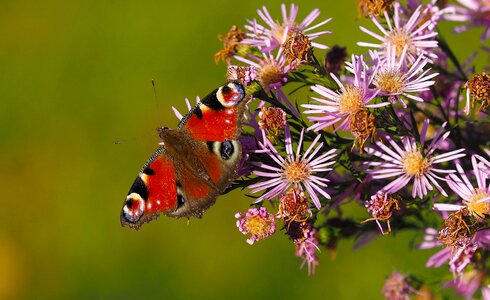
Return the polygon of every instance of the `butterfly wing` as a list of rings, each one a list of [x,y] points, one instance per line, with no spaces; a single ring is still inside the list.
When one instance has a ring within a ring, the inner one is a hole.
[[[166,155],[164,147],[159,147],[143,167],[130,189],[121,211],[120,219],[122,225],[137,229],[145,222],[148,222],[156,218],[161,212],[165,212],[174,209],[178,204],[176,180],[175,167],[172,160]]]
[[[245,97],[244,86],[237,82],[231,82],[218,88],[202,99],[181,121],[178,127],[183,130],[189,133],[194,139],[206,141],[218,141],[222,142],[226,140],[231,140],[237,138],[241,131],[241,124],[243,120],[243,115],[246,101],[242,101]]]
[[[201,217],[204,211],[215,203],[216,198],[229,186],[234,179],[241,157],[241,144],[236,140],[217,142],[209,142],[194,140],[189,137],[187,133],[179,130],[164,129],[161,133],[165,146],[158,149],[143,167],[128,193],[121,212],[121,224],[138,230],[142,224],[157,218],[162,213],[172,217]]]

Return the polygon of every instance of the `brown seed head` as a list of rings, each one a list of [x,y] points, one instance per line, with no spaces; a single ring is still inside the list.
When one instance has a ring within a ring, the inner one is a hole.
[[[386,10],[390,9],[394,1],[395,0],[359,0],[358,8],[360,15],[361,13],[364,17],[369,18],[373,16],[378,16],[384,12]]]
[[[368,110],[364,108],[354,113],[349,116],[349,125],[351,132],[355,137],[352,147],[353,150],[358,143],[361,154],[364,147],[365,143],[370,136],[372,141],[376,134],[376,130],[375,115]]]
[[[480,102],[480,110],[487,108],[490,104],[490,76],[484,72],[481,74],[474,74],[472,78],[465,84],[465,87],[468,88],[473,100],[472,103],[472,107],[474,107],[474,102]]]
[[[289,30],[288,35],[286,40],[282,46],[288,63],[295,62],[295,67],[298,67],[302,61],[307,63],[311,62],[312,47],[309,38],[305,35],[299,30],[291,29],[293,30]]]

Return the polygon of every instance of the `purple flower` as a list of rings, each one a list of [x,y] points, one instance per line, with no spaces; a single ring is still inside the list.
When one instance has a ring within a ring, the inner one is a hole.
[[[172,106],[172,109],[175,115],[178,119],[180,121],[183,117],[183,116],[176,108]],[[192,106],[188,98],[185,98],[185,102],[188,110],[191,110],[192,108]],[[196,103],[197,105],[200,101],[200,97],[198,96],[196,96]]]
[[[484,273],[478,270],[472,270],[461,274],[460,277],[454,279],[446,285],[449,287],[454,287],[457,293],[467,299],[474,299],[472,297],[481,285],[485,277]]]
[[[437,164],[457,159],[466,155],[462,152],[466,149],[460,149],[437,155],[433,154],[447,138],[450,132],[443,133],[444,124],[439,130],[429,146],[425,150],[424,147],[429,121],[427,118],[424,122],[420,135],[420,143],[422,148],[418,147],[414,137],[402,137],[403,150],[390,136],[384,137],[394,150],[391,149],[380,141],[375,142],[379,150],[372,148],[366,148],[366,152],[385,160],[384,162],[367,162],[365,164],[379,168],[366,170],[368,173],[372,174],[374,179],[381,179],[395,177],[397,178],[385,186],[382,190],[389,193],[394,193],[406,186],[413,179],[412,198],[416,197],[423,198],[429,191],[433,190],[432,184],[447,198],[447,194],[437,181],[445,181],[445,179],[437,175],[438,173],[446,174],[456,172],[453,170],[446,170],[435,168]]]
[[[227,79],[230,81],[239,80],[243,85],[247,86],[257,78],[257,73],[254,67],[252,66],[242,66],[228,65]]]
[[[360,29],[364,32],[379,40],[379,44],[363,42],[357,42],[359,46],[381,49],[380,57],[384,59],[387,58],[388,52],[390,45],[395,45],[395,57],[400,58],[405,50],[407,62],[413,63],[421,54],[434,59],[438,57],[427,49],[437,48],[438,44],[434,37],[438,34],[432,30],[428,30],[432,23],[431,19],[423,22],[422,6],[420,6],[415,10],[408,20],[405,20],[400,17],[401,4],[395,1],[394,8],[393,26],[387,11],[384,12],[385,17],[388,28],[386,30],[374,16],[372,19],[377,28],[381,31],[381,35],[360,26]],[[407,50],[403,49],[407,46]]]
[[[287,73],[292,69],[292,65],[287,63],[287,60],[281,48],[275,56],[272,52],[263,52],[261,57],[248,54],[248,59],[240,56],[235,56],[236,59],[253,67],[255,71],[254,78],[259,81],[263,89],[268,93],[272,90],[276,91],[278,100],[286,104],[296,116],[300,116],[293,104],[291,104],[287,97],[281,89],[283,85],[287,82]]]
[[[447,183],[451,190],[461,197],[463,205],[455,204],[439,203],[434,205],[434,209],[441,211],[458,211],[463,208],[467,208],[469,212],[482,222],[485,221],[485,216],[490,214],[490,181],[488,186],[486,182],[489,176],[484,170],[485,162],[488,163],[483,157],[474,155],[471,159],[474,174],[478,186],[476,189],[471,183],[461,165],[457,164],[456,167],[460,176],[453,174],[447,175]]]
[[[490,300],[490,285],[488,285],[486,286],[481,289],[482,295],[482,299],[485,300]]]
[[[317,251],[320,251],[318,247],[317,231],[311,224],[307,223],[303,223],[302,229],[303,231],[303,236],[298,238],[294,239],[294,241],[296,248],[296,256],[303,258],[303,262],[301,268],[306,264],[308,269],[308,274],[313,274],[315,269],[319,264],[316,254]]]
[[[268,190],[264,194],[257,199],[256,203],[266,199],[270,199],[274,198],[288,190],[291,186],[306,190],[317,208],[321,208],[320,200],[317,193],[330,200],[329,194],[323,190],[327,187],[328,179],[315,175],[314,173],[325,172],[333,169],[328,167],[335,163],[335,161],[330,161],[335,155],[336,149],[332,149],[316,157],[324,143],[317,144],[322,135],[318,135],[302,155],[301,152],[304,134],[304,129],[301,133],[296,152],[294,154],[292,143],[290,130],[289,126],[285,126],[285,144],[286,156],[284,159],[281,155],[263,133],[263,143],[258,142],[260,148],[257,152],[267,153],[275,164],[271,165],[261,162],[252,162],[252,164],[263,170],[256,170],[252,173],[265,179],[249,186],[251,193],[256,193],[264,190]]]
[[[386,280],[384,285],[382,289],[382,293],[385,299],[392,300],[410,300],[410,293],[415,290],[407,283],[406,277],[397,272],[393,272]]]
[[[342,123],[334,130],[344,130],[348,129],[349,123],[349,117],[366,108],[376,108],[388,105],[390,103],[369,104],[378,94],[379,90],[371,89],[370,86],[376,73],[374,70],[370,70],[364,62],[362,56],[356,58],[353,54],[352,60],[347,69],[354,74],[354,83],[346,86],[332,73],[330,75],[339,87],[341,91],[335,91],[320,85],[316,85],[312,87],[313,91],[324,97],[322,98],[313,97],[312,99],[320,104],[304,104],[300,106],[309,109],[303,112],[306,114],[319,114],[319,116],[308,116],[308,120],[316,123],[307,129],[318,131],[340,122]]]
[[[490,6],[488,5],[488,1],[482,0],[457,0],[461,6],[450,5],[454,10],[455,14],[448,14],[444,17],[448,20],[460,22],[468,22],[467,24],[460,26],[455,27],[455,32],[460,33],[466,31],[471,28],[476,27],[484,27],[485,29],[481,36],[481,40],[485,40],[490,38]]]
[[[307,17],[300,23],[296,23],[296,18],[298,11],[298,6],[291,3],[289,16],[287,13],[286,4],[281,4],[282,18],[282,22],[275,21],[269,13],[264,5],[261,10],[257,10],[257,13],[266,24],[265,26],[257,23],[256,19],[246,21],[250,24],[245,25],[245,29],[249,31],[247,34],[248,38],[244,39],[241,43],[253,45],[260,48],[267,47],[261,50],[270,51],[285,43],[289,31],[294,30],[302,32],[311,41],[323,35],[330,34],[330,31],[310,32],[313,30],[329,22],[331,18],[323,21],[315,25],[310,26],[320,14],[320,9],[315,9],[309,13]],[[312,42],[312,46],[321,49],[327,49],[326,45],[320,43]]]
[[[421,20],[430,20],[430,25],[426,27],[426,31],[433,31],[443,16],[447,14],[454,13],[454,9],[451,7],[446,7],[441,9],[438,5],[438,0],[431,0],[429,4],[424,5],[421,0],[408,0],[406,7],[402,8],[402,12],[406,19],[409,19],[412,14],[416,11],[420,5],[422,9],[421,16]]]
[[[461,274],[466,267],[471,261],[471,259],[478,248],[478,243],[474,242],[469,238],[459,239],[458,245],[453,246],[453,252],[449,261],[450,271],[454,274],[455,278],[458,274]]]
[[[241,233],[245,235],[249,234],[252,236],[246,242],[251,245],[258,241],[259,241],[274,234],[275,232],[275,216],[269,213],[265,207],[260,207],[259,209],[255,208],[251,208],[244,214],[238,213],[234,216],[237,220],[236,224]]]
[[[427,74],[431,69],[424,70],[424,68],[430,60],[422,54],[418,55],[414,62],[413,62],[409,69],[404,62],[408,47],[404,47],[402,52],[397,60],[395,45],[387,45],[386,55],[386,60],[380,61],[379,52],[374,52],[370,51],[372,58],[379,61],[379,68],[374,76],[373,83],[379,91],[379,95],[388,96],[393,103],[397,100],[405,107],[405,103],[400,98],[400,94],[413,100],[422,102],[424,100],[420,97],[410,93],[419,93],[428,90],[430,86],[434,85],[435,81],[430,80],[439,74],[437,73]]]
[[[426,264],[426,267],[439,267],[448,261],[449,267],[455,278],[464,276],[465,268],[469,265],[474,254],[479,248],[487,249],[490,245],[490,230],[481,230],[469,237],[464,237],[457,240],[454,244],[444,248],[430,257]],[[438,236],[440,232],[432,228],[428,228],[423,242],[416,247],[420,249],[428,249],[438,247],[444,244],[439,240]]]

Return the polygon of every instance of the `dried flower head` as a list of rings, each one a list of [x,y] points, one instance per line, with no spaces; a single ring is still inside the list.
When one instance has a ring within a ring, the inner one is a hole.
[[[307,63],[311,62],[312,48],[311,42],[308,38],[302,31],[295,29],[288,31],[288,35],[285,42],[282,45],[288,64],[289,63],[295,62],[295,67],[298,67],[302,61]]]
[[[240,231],[245,235],[249,234],[252,236],[246,242],[251,245],[255,242],[264,239],[269,236],[275,233],[275,216],[269,213],[265,207],[260,207],[259,209],[255,208],[251,208],[244,214],[238,212],[235,216],[237,219],[237,226]]]
[[[372,218],[366,220],[362,222],[365,222],[375,220],[382,234],[386,234],[391,232],[390,219],[395,212],[401,210],[397,199],[391,195],[382,191],[378,191],[375,195],[371,196],[370,200],[366,201],[365,206],[370,213],[372,214]],[[388,232],[386,233],[384,232],[382,227],[380,221],[387,222]]]
[[[376,129],[375,118],[374,114],[367,109],[361,109],[354,113],[349,115],[349,125],[351,133],[356,137],[353,143],[352,148],[353,149],[358,145],[361,154],[362,154],[365,143],[370,136],[372,141],[376,133]]]
[[[263,106],[258,116],[259,118],[258,124],[260,129],[262,129],[267,133],[267,137],[272,140],[276,139],[281,129],[285,129],[287,118],[287,114],[280,108],[271,106],[266,108],[267,107]]]
[[[303,223],[308,221],[312,214],[308,203],[307,198],[303,192],[297,188],[292,188],[285,194],[280,198],[279,206],[279,210],[278,215],[284,220],[285,227],[289,227],[292,222]]]
[[[447,216],[443,223],[443,228],[440,230],[438,238],[444,245],[451,246],[455,245],[462,239],[469,237],[472,231],[471,226],[472,228],[473,224],[468,224],[469,211],[465,208],[462,209]]]
[[[325,69],[328,73],[332,73],[337,75],[341,69],[344,65],[344,61],[346,60],[347,56],[347,54],[346,47],[341,47],[337,45],[335,45],[327,52],[325,62]]]
[[[474,74],[470,80],[466,82],[465,87],[467,90],[467,101],[464,112],[468,115],[470,107],[470,101],[473,109],[475,101],[480,103],[480,110],[487,108],[490,104],[490,76],[484,72],[481,74]]]
[[[215,61],[217,64],[220,59],[229,64],[231,59],[238,51],[239,46],[244,47],[240,45],[241,41],[246,38],[246,34],[239,28],[237,26],[233,25],[230,30],[227,34],[218,36],[219,40],[223,42],[223,48],[214,55]]]
[[[369,18],[373,16],[378,16],[384,12],[385,11],[390,9],[394,1],[395,0],[359,0],[358,8],[360,15],[361,13],[364,17]]]

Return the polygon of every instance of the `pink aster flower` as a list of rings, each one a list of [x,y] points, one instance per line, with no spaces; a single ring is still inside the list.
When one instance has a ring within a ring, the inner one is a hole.
[[[247,86],[254,81],[257,77],[257,73],[254,67],[252,66],[242,66],[228,65],[227,79],[230,81],[238,80],[239,81],[245,86]]]
[[[447,183],[451,190],[461,197],[463,205],[455,204],[439,203],[434,205],[434,209],[440,211],[458,211],[463,208],[466,207],[469,211],[472,214],[481,221],[485,221],[485,216],[490,214],[490,180],[488,184],[486,182],[489,177],[487,173],[484,170],[484,163],[478,161],[478,159],[484,159],[480,156],[473,155],[471,159],[474,174],[478,187],[475,188],[467,176],[461,165],[457,164],[456,167],[459,173],[459,176],[455,174],[449,174],[447,177]]]
[[[481,156],[479,155],[475,155],[475,157],[478,161],[478,166],[481,171],[487,174],[487,178],[490,178],[490,162]],[[485,153],[489,156],[490,156],[490,150],[488,149],[483,149]]]
[[[450,271],[454,274],[455,278],[458,274],[461,274],[466,267],[471,261],[474,254],[478,248],[478,244],[469,238],[464,239],[459,239],[458,244],[453,247],[453,252],[449,261],[449,265]]]
[[[264,207],[260,207],[259,209],[255,208],[251,208],[244,214],[238,213],[234,216],[237,220],[236,224],[241,233],[245,235],[249,234],[252,236],[246,242],[251,245],[258,241],[262,240],[274,234],[275,232],[275,221],[276,219],[274,215],[268,213],[267,209]]]
[[[481,289],[482,295],[483,300],[490,300],[490,285],[487,285]]]
[[[245,25],[245,29],[249,31],[247,34],[248,38],[244,39],[241,43],[248,44],[261,48],[266,47],[261,51],[269,51],[274,49],[283,44],[286,40],[289,31],[293,30],[302,32],[311,41],[323,35],[330,34],[330,31],[326,31],[310,32],[329,22],[331,18],[323,21],[315,25],[310,26],[318,17],[320,14],[320,9],[315,9],[309,13],[307,17],[300,23],[296,23],[296,17],[299,9],[297,5],[291,3],[289,15],[287,13],[286,4],[281,4],[282,18],[282,22],[275,21],[270,14],[264,5],[261,10],[257,10],[257,13],[266,24],[265,26],[257,23],[256,19],[246,21],[250,24]],[[326,45],[320,43],[312,42],[312,46],[321,49],[327,49]]]
[[[466,298],[464,299],[474,299],[473,296],[476,291],[480,288],[485,278],[484,272],[477,270],[471,270],[464,273],[459,277],[452,280],[445,286],[449,287],[453,287],[458,295]],[[487,298],[482,298],[485,299]]]
[[[236,59],[253,67],[255,71],[254,78],[259,81],[264,90],[268,93],[272,90],[277,92],[277,97],[279,101],[285,103],[295,115],[299,116],[299,114],[294,106],[288,99],[281,88],[287,81],[287,73],[294,67],[288,63],[282,49],[280,49],[275,56],[272,52],[263,52],[261,57],[248,54],[248,59],[240,56],[235,56]]]
[[[408,284],[406,276],[404,276],[397,272],[393,272],[386,280],[381,292],[386,299],[391,300],[409,300],[411,292],[416,291]]]
[[[317,251],[320,251],[318,247],[317,231],[310,223],[305,223],[303,230],[303,236],[299,238],[293,239],[296,246],[296,256],[303,258],[303,262],[301,268],[307,263],[308,273],[309,275],[313,274],[315,269],[319,264],[316,254]]]
[[[440,8],[437,4],[438,0],[431,0],[428,4],[424,5],[421,0],[408,0],[406,7],[402,7],[403,13],[406,19],[409,19],[412,14],[416,11],[418,7],[421,7],[421,20],[430,20],[430,25],[426,27],[426,31],[433,31],[443,16],[447,14],[454,13],[454,9],[451,7]]]
[[[487,249],[490,245],[490,230],[481,230],[469,237],[459,239],[452,245],[444,248],[430,257],[426,264],[426,267],[439,267],[447,262],[450,270],[453,274],[455,278],[457,277],[461,278],[464,274],[465,269],[471,262],[474,253],[480,248]],[[438,237],[441,232],[432,228],[428,228],[423,242],[416,247],[419,249],[428,249],[442,246],[443,244]]]
[[[428,29],[432,23],[430,19],[420,24],[423,20],[422,7],[420,6],[415,10],[408,20],[405,20],[400,17],[401,6],[399,2],[395,2],[394,7],[393,26],[387,11],[384,14],[388,28],[386,30],[375,17],[372,17],[372,21],[381,32],[381,35],[360,26],[361,30],[378,40],[379,44],[363,42],[356,43],[360,46],[375,48],[381,50],[380,57],[385,59],[390,45],[395,45],[396,50],[395,54],[397,58],[401,57],[404,48],[407,47],[406,54],[406,58],[408,62],[413,63],[421,54],[434,59],[438,57],[428,49],[438,48],[438,44],[435,38],[438,33]]]
[[[347,130],[349,126],[349,117],[363,109],[368,108],[377,108],[388,105],[390,103],[368,104],[375,98],[379,91],[370,87],[377,70],[370,70],[364,62],[362,56],[356,57],[352,54],[352,62],[348,65],[347,69],[354,74],[354,79],[352,84],[345,85],[332,73],[330,74],[341,90],[335,91],[320,85],[313,86],[312,90],[322,96],[322,98],[315,97],[311,98],[319,104],[304,104],[300,106],[309,109],[304,111],[305,114],[319,114],[319,116],[308,116],[308,120],[315,123],[307,129],[318,131],[340,122],[340,125],[334,130]]]
[[[430,80],[439,74],[435,73],[428,74],[430,68],[423,70],[429,61],[423,54],[418,55],[416,59],[408,69],[405,63],[405,58],[408,47],[404,47],[402,52],[397,60],[395,45],[389,45],[387,49],[385,60],[379,62],[380,66],[373,79],[373,83],[380,92],[378,94],[390,97],[391,102],[399,101],[406,108],[406,104],[400,98],[401,95],[413,100],[421,102],[425,100],[413,93],[419,93],[428,90],[430,86],[434,85],[435,81]],[[371,52],[370,53],[374,60],[380,60],[379,56],[379,52]]]
[[[272,165],[262,162],[252,162],[258,169],[253,172],[256,175],[265,179],[249,186],[251,193],[256,193],[262,191],[267,190],[264,194],[257,199],[256,203],[266,199],[272,199],[287,191],[292,186],[302,190],[306,189],[313,202],[318,209],[321,208],[321,203],[317,193],[330,200],[330,195],[324,190],[327,186],[328,179],[316,175],[316,173],[326,172],[333,169],[329,167],[336,162],[330,160],[335,157],[335,148],[316,156],[323,147],[323,143],[317,144],[322,135],[319,135],[315,138],[305,152],[301,155],[304,133],[304,128],[301,132],[296,152],[294,154],[292,143],[290,128],[286,125],[285,130],[285,142],[286,158],[282,157],[265,135],[265,131],[263,134],[263,143],[259,142],[259,148],[258,152],[267,153],[269,157],[273,162]]]
[[[474,27],[485,27],[484,31],[481,37],[481,41],[490,38],[490,6],[486,0],[457,0],[461,6],[451,5],[450,7],[454,8],[455,13],[446,15],[445,17],[447,20],[461,22],[468,22],[467,24],[460,26],[455,27],[455,32],[460,33],[468,30]]]
[[[180,113],[178,109],[177,109],[173,106],[172,105],[172,109],[175,115],[178,119],[179,121],[183,118],[183,114]],[[185,98],[185,102],[188,110],[189,112],[191,110],[193,106],[191,104],[188,98]],[[196,101],[195,99],[196,105],[200,102],[200,97],[198,96],[196,96]]]
[[[430,121],[426,118],[420,133],[420,148],[413,137],[402,137],[403,149],[389,136],[385,137],[386,141],[391,145],[392,149],[380,141],[375,142],[379,149],[367,148],[366,151],[371,154],[385,160],[384,162],[366,162],[366,164],[378,168],[366,170],[375,179],[380,179],[396,177],[392,182],[385,186],[382,190],[389,193],[394,193],[403,188],[413,179],[412,198],[416,197],[423,198],[429,191],[433,190],[433,184],[447,198],[447,194],[437,181],[446,181],[437,174],[447,174],[455,172],[454,170],[444,170],[435,167],[438,164],[456,159],[467,155],[462,152],[466,149],[460,149],[436,155],[435,152],[447,138],[451,132],[443,133],[444,124],[438,131],[428,147],[424,148],[427,131]]]

